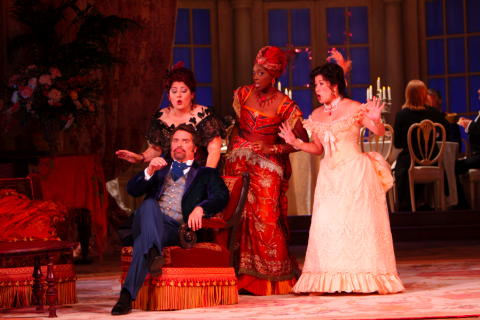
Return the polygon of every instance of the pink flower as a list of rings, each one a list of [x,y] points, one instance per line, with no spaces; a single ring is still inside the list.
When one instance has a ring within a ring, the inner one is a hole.
[[[19,92],[22,97],[26,99],[32,96],[33,92],[33,89],[29,86],[22,86],[21,88],[20,86]]]
[[[37,85],[38,80],[36,79],[38,78],[31,78],[30,80],[29,78],[28,85],[28,86],[32,88],[33,89],[35,89]]]
[[[48,93],[48,99],[49,97],[48,103],[53,106],[58,106],[61,104],[57,103],[61,100],[62,96],[61,92],[59,90],[55,89],[51,89]]]
[[[55,67],[51,67],[49,70],[50,74],[52,79],[54,79],[58,77],[61,77],[61,73],[59,69]]]
[[[51,79],[52,80],[50,75],[46,74],[44,74],[40,76],[39,80],[38,80],[40,84],[48,86],[50,86],[52,83]]]
[[[15,74],[10,77],[8,82],[10,87],[15,87],[17,84],[18,79],[19,81],[20,75],[16,74]]]

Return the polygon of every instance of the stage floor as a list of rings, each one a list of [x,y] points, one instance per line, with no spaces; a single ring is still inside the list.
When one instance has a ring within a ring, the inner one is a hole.
[[[297,319],[443,319],[447,318],[480,319],[480,241],[470,242],[408,242],[396,244],[397,263],[400,275],[406,288],[406,292],[394,295],[358,294],[331,294],[319,296],[304,296],[292,295],[260,297],[241,295],[239,304],[209,308],[162,312],[144,312],[137,310],[126,316],[112,317],[109,313],[118,296],[119,288],[119,264],[116,256],[109,257],[102,262],[89,265],[77,266],[78,276],[77,288],[79,302],[74,305],[60,306],[57,313],[61,319],[196,319]],[[21,319],[38,319],[40,315],[24,309],[0,314],[0,318]],[[293,252],[302,264],[305,247],[292,247]]]

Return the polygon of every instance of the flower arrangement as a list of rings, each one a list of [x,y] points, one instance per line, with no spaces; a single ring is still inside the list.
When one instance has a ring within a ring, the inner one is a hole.
[[[25,26],[25,33],[13,37],[8,44],[9,59],[14,71],[6,85],[8,90],[0,92],[4,100],[0,105],[0,130],[21,133],[30,130],[21,127],[26,125],[34,131],[39,129],[44,132],[45,140],[49,140],[50,150],[54,150],[55,136],[59,131],[76,128],[81,119],[89,120],[102,110],[102,77],[108,72],[108,68],[123,61],[110,51],[111,40],[130,29],[141,27],[136,21],[114,15],[104,15],[92,4],[78,0],[43,0],[14,0],[10,12],[13,18]],[[92,121],[83,121],[87,125]]]
[[[101,101],[99,99],[99,92],[101,89],[101,82],[96,78],[95,74],[89,74],[70,77],[63,76],[61,71],[56,67],[47,67],[34,65],[30,65],[21,69],[10,77],[8,85],[11,92],[10,106],[6,107],[6,114],[12,116],[16,114],[21,114],[20,121],[24,124],[31,120],[39,120],[43,121],[45,125],[52,125],[61,130],[70,128],[77,118],[82,115],[90,115],[95,113]],[[16,125],[14,120],[6,122],[12,126]]]

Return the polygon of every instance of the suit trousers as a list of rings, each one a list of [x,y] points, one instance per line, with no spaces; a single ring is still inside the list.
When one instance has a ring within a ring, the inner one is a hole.
[[[146,199],[136,211],[134,217],[132,229],[134,241],[132,261],[127,274],[123,287],[130,292],[132,299],[135,299],[139,290],[143,284],[148,272],[148,269],[146,256],[150,249],[155,246],[161,254],[163,247],[167,246],[178,245],[179,241],[178,230],[180,226],[179,222],[161,212],[158,202],[153,199]]]

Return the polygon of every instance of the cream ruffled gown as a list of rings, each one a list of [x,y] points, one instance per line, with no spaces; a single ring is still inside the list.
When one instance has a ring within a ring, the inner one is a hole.
[[[321,163],[316,186],[312,218],[305,261],[301,277],[293,288],[293,292],[356,292],[363,293],[376,292],[383,294],[401,292],[404,288],[397,272],[386,202],[386,191],[392,186],[393,180],[389,167],[380,154],[374,152],[362,153],[358,144],[360,128],[359,119],[362,113],[360,112],[354,116],[345,117],[328,124],[314,121],[310,118],[304,121],[304,126],[322,141],[325,149],[325,155]]]

